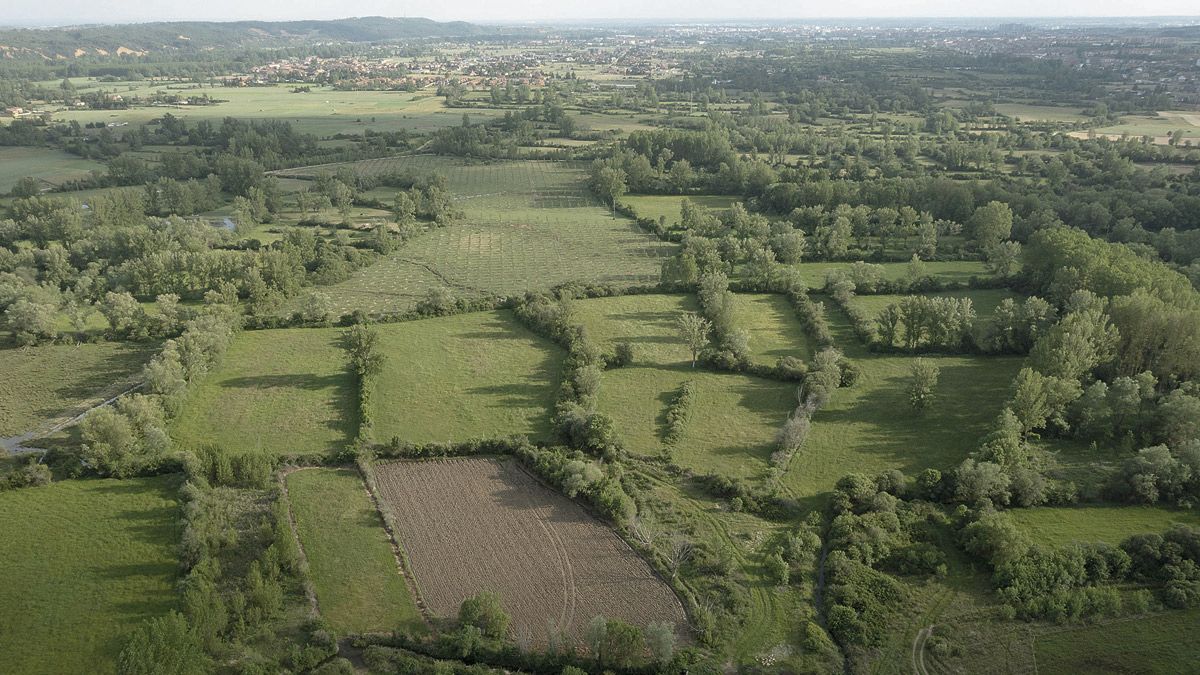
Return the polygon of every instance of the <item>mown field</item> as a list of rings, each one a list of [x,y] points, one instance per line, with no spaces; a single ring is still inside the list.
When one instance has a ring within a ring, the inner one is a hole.
[[[968,282],[972,276],[985,277],[990,276],[981,261],[923,261],[922,265],[929,276],[944,282]],[[826,274],[831,270],[848,269],[853,263],[841,262],[802,262],[789,266],[799,271],[802,279],[812,289],[824,287]],[[909,262],[886,262],[878,264],[883,268],[883,277],[889,281],[896,281],[905,277],[909,268]]]
[[[381,519],[357,472],[351,469],[332,469],[314,468],[292,472],[286,477],[288,498],[316,593],[321,614],[339,634],[394,631],[423,632],[424,624],[408,586],[402,575]]]
[[[512,619],[510,634],[518,639],[545,646],[550,620],[568,640],[580,640],[590,618],[599,615],[644,627],[654,621],[671,621],[683,632],[686,619],[678,599],[631,548],[574,502],[546,488],[511,460],[473,458],[383,463],[377,469],[380,492],[396,516],[401,543],[410,561],[423,600],[436,616],[455,616],[463,599],[483,590],[496,591]]]
[[[354,401],[354,386],[340,342],[341,329],[246,330],[236,338],[219,367],[193,391],[171,430],[172,437],[183,446],[214,445],[231,450],[259,450],[278,455],[319,454],[344,447],[354,435],[357,423]]]
[[[678,366],[690,364],[691,354],[679,336],[675,321],[684,312],[700,312],[694,295],[676,295],[652,294],[578,300],[574,302],[572,320],[584,326],[588,336],[606,350],[612,352],[618,343],[627,343],[633,346],[635,353],[635,364],[642,365]]]
[[[347,312],[357,308],[372,312],[395,311],[411,307],[433,288],[445,288],[458,297],[516,294],[572,281],[624,284],[656,283],[662,261],[675,247],[640,231],[627,218],[615,218],[586,191],[586,174],[583,164],[539,161],[512,161],[470,164],[461,160],[424,156],[354,162],[355,169],[367,174],[389,171],[439,172],[446,176],[457,207],[466,214],[462,221],[421,235],[373,266],[360,271],[346,281],[324,289],[330,296],[336,311]],[[318,170],[332,170],[334,165],[294,170],[287,175],[311,175]],[[390,200],[394,190],[381,190],[377,197]]]
[[[71,673],[116,673],[116,658],[128,633],[144,620],[166,613],[178,603],[175,584],[179,569],[176,549],[178,509],[175,496],[179,478],[169,476],[144,479],[65,481],[49,486],[0,493],[0,619],[0,671],[33,675]]]
[[[695,203],[717,211],[727,210],[735,202],[740,201],[739,197],[731,195],[629,195],[622,197],[620,201],[633,208],[639,217],[652,219],[657,221],[660,217],[664,218],[668,226],[678,225],[680,220],[682,202],[687,199]]]
[[[443,97],[435,96],[433,89],[414,92],[364,91],[336,91],[330,87],[313,86],[309,93],[292,93],[292,85],[241,87],[210,86],[191,83],[165,82],[124,82],[104,83],[78,78],[73,81],[80,92],[101,89],[129,97],[147,97],[159,91],[181,97],[206,95],[225,102],[209,106],[158,106],[136,107],[125,110],[72,110],[54,111],[54,121],[78,121],[81,125],[96,122],[142,125],[167,113],[193,123],[204,120],[218,124],[227,117],[249,120],[277,120],[290,122],[300,131],[324,137],[340,134],[360,134],[366,129],[385,131],[407,130],[426,131],[461,124],[465,112],[477,123],[497,114],[495,110],[446,108]],[[49,86],[57,87],[60,81],[53,81]]]
[[[558,347],[526,330],[508,311],[493,311],[378,326],[382,350],[387,359],[373,396],[376,439],[382,442],[397,437],[405,441],[422,443],[522,435],[537,440],[549,440],[550,418],[560,376],[562,352]]]
[[[1127,505],[1116,506],[1106,505],[1087,505],[1072,507],[1042,507],[1023,509],[1014,509],[1009,512],[1012,519],[1033,541],[1046,545],[1058,545],[1076,542],[1082,543],[1103,542],[1115,545],[1131,535],[1146,533],[1160,533],[1177,523],[1195,526],[1200,525],[1200,513],[1149,506]]]
[[[734,313],[736,326],[749,332],[749,348],[753,362],[773,366],[780,357],[793,357],[805,360],[810,359],[814,350],[793,308],[784,296],[777,294],[738,294]]]
[[[87,403],[101,401],[108,395],[114,395],[129,388],[155,350],[155,345],[111,342],[101,342],[92,344],[70,345],[48,345],[0,350],[0,438],[45,429],[80,412]]]
[[[98,162],[87,160],[58,149],[26,147],[0,147],[0,195],[7,193],[24,177],[33,177],[43,181],[43,186],[59,185],[67,181],[86,178],[92,170],[105,171],[105,166]]]

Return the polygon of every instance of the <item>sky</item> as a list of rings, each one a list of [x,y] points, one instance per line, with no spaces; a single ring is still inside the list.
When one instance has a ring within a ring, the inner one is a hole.
[[[418,16],[441,20],[512,22],[616,18],[735,19],[776,19],[898,17],[1106,17],[1200,15],[1198,0],[1009,0],[1001,3],[954,0],[741,0],[507,0],[442,0],[438,2],[389,0],[211,0],[1,0],[0,25],[19,25],[141,22],[167,20],[223,20],[246,19],[271,20],[343,18],[349,16]]]

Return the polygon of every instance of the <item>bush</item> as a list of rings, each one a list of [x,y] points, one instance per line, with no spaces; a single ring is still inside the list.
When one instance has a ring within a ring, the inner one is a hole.
[[[459,614],[459,622],[464,625],[478,627],[487,637],[500,638],[506,634],[510,622],[510,618],[503,608],[497,593],[490,591],[483,591],[466,599],[461,604]]]

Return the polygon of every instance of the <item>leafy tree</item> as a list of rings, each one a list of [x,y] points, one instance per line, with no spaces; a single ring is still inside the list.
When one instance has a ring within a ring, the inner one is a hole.
[[[208,658],[184,617],[177,612],[171,611],[167,615],[151,619],[134,632],[118,657],[118,672],[122,675],[201,675],[210,672]]]
[[[940,373],[940,368],[935,364],[925,359],[915,359],[910,368],[910,379],[908,392],[910,404],[914,410],[921,411],[928,407],[933,401],[935,397],[935,391]]]
[[[464,600],[460,607],[459,620],[461,624],[478,627],[486,635],[493,638],[501,638],[506,634],[510,622],[510,618],[503,608],[498,594],[492,591],[483,591]]]
[[[676,638],[674,626],[669,622],[653,622],[648,624],[644,632],[646,643],[653,661],[661,665],[671,661],[675,646]]]
[[[1008,205],[998,201],[992,201],[978,208],[967,222],[967,232],[980,250],[988,251],[1011,236],[1013,221],[1013,213]]]
[[[58,333],[56,326],[57,306],[47,303],[34,301],[27,298],[21,298],[9,306],[5,312],[9,326],[13,331],[18,342],[23,345],[31,345],[56,338]]]
[[[688,312],[679,316],[676,321],[676,325],[681,337],[690,350],[692,357],[692,367],[694,368],[698,355],[709,345],[709,335],[712,329],[712,323],[698,314],[692,312]]]

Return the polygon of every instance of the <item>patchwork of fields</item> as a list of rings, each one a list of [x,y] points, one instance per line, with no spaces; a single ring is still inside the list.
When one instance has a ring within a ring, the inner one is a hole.
[[[396,516],[401,544],[409,558],[424,601],[436,616],[455,616],[463,599],[483,590],[496,590],[512,619],[510,631],[516,638],[545,646],[549,621],[568,639],[581,640],[588,621],[596,615],[644,626],[653,621],[670,621],[681,631],[687,622],[682,607],[673,593],[622,540],[584,511],[579,505],[542,485],[512,461],[475,458],[384,463],[377,470],[380,492]]]

